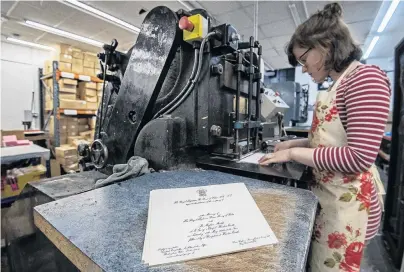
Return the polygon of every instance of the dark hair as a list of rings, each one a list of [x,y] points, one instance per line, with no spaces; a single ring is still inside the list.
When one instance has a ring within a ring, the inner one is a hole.
[[[333,69],[338,72],[340,72],[350,64],[353,60],[359,60],[362,56],[362,51],[359,46],[353,39],[347,25],[342,21],[342,9],[339,3],[330,3],[325,6],[323,10],[319,11],[311,16],[310,18],[300,25],[297,28],[286,48],[286,52],[288,56],[289,62],[292,66],[296,66],[298,62],[293,53],[294,46],[298,46],[302,48],[317,48],[323,50],[326,54],[325,65],[326,69]]]

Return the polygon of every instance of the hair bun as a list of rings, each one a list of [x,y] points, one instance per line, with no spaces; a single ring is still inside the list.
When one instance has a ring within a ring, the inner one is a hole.
[[[332,3],[325,5],[325,6],[321,13],[322,13],[323,16],[331,18],[331,17],[335,17],[340,18],[342,15],[342,8],[340,4],[338,3]]]

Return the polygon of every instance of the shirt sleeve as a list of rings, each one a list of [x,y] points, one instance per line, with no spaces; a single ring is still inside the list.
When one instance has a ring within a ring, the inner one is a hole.
[[[346,113],[346,121],[347,145],[342,147],[331,147],[315,148],[313,156],[314,165],[317,169],[347,173],[358,173],[366,171],[375,162],[384,132],[389,113],[391,89],[389,81],[385,73],[375,66],[370,66],[360,70],[350,78],[346,80],[344,98]]]

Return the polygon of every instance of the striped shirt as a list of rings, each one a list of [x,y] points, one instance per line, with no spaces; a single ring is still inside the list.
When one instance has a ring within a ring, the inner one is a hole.
[[[342,123],[347,134],[347,145],[342,147],[332,147],[316,148],[313,157],[315,167],[319,170],[333,171],[345,173],[361,173],[367,171],[371,166],[375,162],[384,132],[389,113],[391,91],[389,79],[385,73],[376,66],[372,65],[360,65],[353,73],[342,80],[337,89],[336,100],[337,109]],[[376,191],[373,185],[366,240],[373,238],[375,236],[380,225],[381,210]]]

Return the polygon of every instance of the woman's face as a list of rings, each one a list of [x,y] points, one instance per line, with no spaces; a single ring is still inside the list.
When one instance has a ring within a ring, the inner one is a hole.
[[[325,56],[321,52],[321,51],[315,48],[302,48],[296,45],[293,49],[293,53],[297,60],[302,65],[302,69],[303,73],[307,72],[316,83],[320,83],[324,81],[327,77],[329,73],[325,68],[324,64],[325,62]]]

